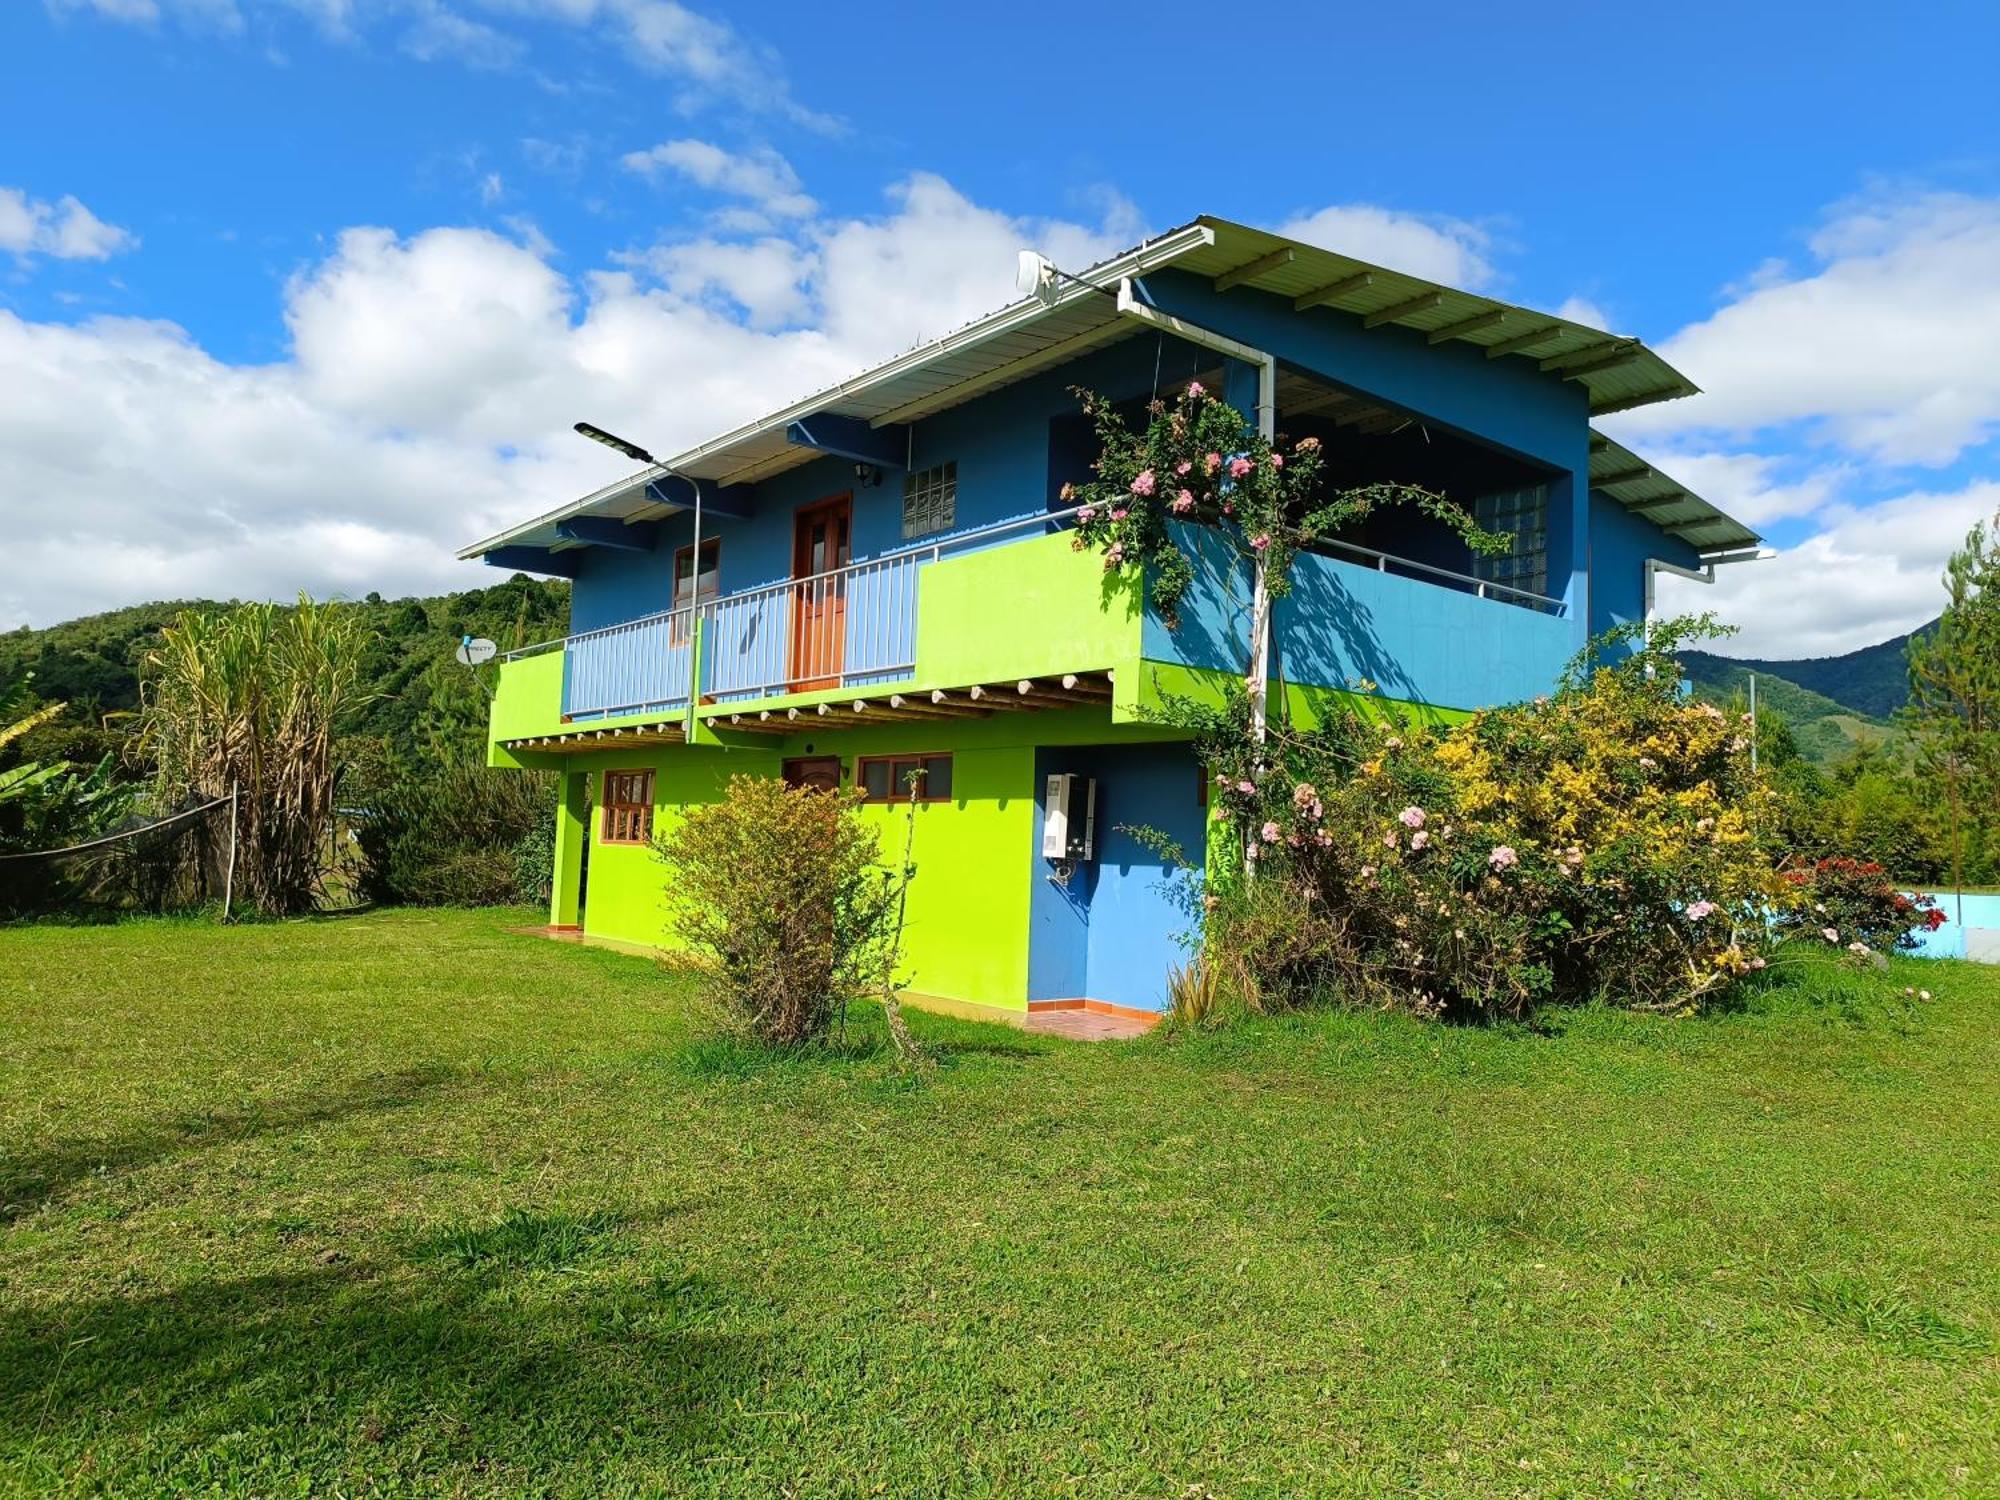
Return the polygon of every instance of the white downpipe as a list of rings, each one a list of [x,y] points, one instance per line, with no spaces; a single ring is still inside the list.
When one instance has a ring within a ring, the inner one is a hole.
[[[1183,340],[1220,352],[1256,367],[1258,374],[1256,421],[1258,433],[1268,444],[1275,436],[1276,358],[1267,352],[1143,304],[1135,298],[1131,277],[1120,280],[1116,303],[1118,312],[1172,333]],[[1254,563],[1252,614],[1252,673],[1249,684],[1252,732],[1259,745],[1267,738],[1269,668],[1270,664],[1272,612],[1266,565],[1261,554]]]
[[[690,609],[688,621],[689,657],[689,690],[683,741],[690,744],[694,742],[699,699],[699,676],[703,668],[702,614],[700,592],[701,550],[701,505],[702,501],[701,480],[687,476],[694,490]],[[673,608],[671,566],[669,610]]]

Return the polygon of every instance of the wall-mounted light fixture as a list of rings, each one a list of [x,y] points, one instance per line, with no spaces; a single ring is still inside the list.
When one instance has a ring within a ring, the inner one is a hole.
[[[883,473],[878,466],[866,462],[856,461],[853,466],[853,472],[858,487],[865,488],[878,487],[882,481]]]

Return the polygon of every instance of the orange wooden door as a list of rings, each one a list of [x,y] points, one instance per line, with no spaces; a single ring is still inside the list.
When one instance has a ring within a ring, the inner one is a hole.
[[[842,571],[851,559],[851,496],[842,496],[801,509],[795,520],[791,659],[790,674],[792,691],[801,692],[839,686],[844,657],[846,575]]]

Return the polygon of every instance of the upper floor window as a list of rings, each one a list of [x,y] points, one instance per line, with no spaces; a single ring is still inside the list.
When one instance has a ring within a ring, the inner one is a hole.
[[[601,842],[608,844],[642,844],[649,841],[652,827],[654,773],[650,770],[607,771],[603,775]]]
[[[675,554],[673,608],[680,609],[698,601],[705,602],[717,598],[719,590],[719,538],[707,538],[700,545],[700,563],[698,571],[695,565],[695,547],[691,545],[680,547]]]
[[[956,464],[952,461],[921,471],[905,473],[903,498],[903,537],[907,539],[951,529],[955,523]]]
[[[1474,518],[1483,529],[1513,537],[1512,551],[1494,556],[1474,554],[1473,574],[1481,580],[1546,597],[1548,577],[1547,549],[1549,488],[1544,484],[1477,497],[1474,503]]]
[[[679,548],[675,555],[672,608],[674,613],[670,620],[670,643],[675,646],[685,645],[691,637],[689,606],[714,600],[719,596],[719,538],[708,538],[700,543],[700,565],[698,571],[695,565],[695,548],[692,544]]]

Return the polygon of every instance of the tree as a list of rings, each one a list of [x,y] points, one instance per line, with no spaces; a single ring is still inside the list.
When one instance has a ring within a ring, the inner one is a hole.
[[[356,695],[366,634],[361,619],[348,607],[303,597],[289,610],[262,603],[183,612],[161,632],[160,644],[146,655],[139,745],[156,760],[161,804],[225,798],[239,791],[239,890],[260,910],[277,916],[311,909],[319,896],[332,839],[340,764],[335,751],[335,723]]]
[[[1911,638],[1907,651],[1912,692],[1908,715],[1920,767],[1942,782],[1950,819],[1953,884],[1963,887],[1965,834],[1971,831],[1982,848],[1991,842],[2000,808],[2000,515],[1991,523],[1977,523],[1947,564],[1943,580],[1948,602],[1934,631]]]

